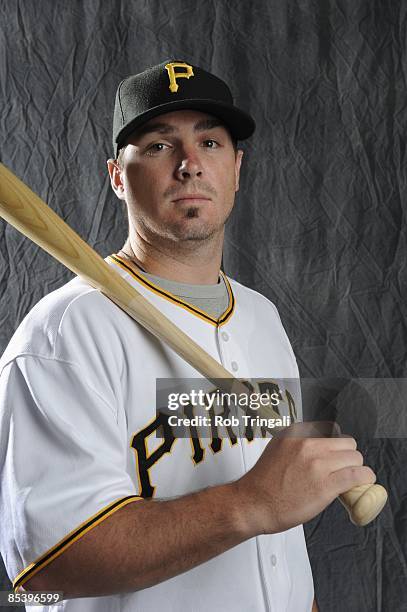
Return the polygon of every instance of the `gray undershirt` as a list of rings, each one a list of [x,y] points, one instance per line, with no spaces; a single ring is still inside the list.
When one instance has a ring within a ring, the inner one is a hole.
[[[202,285],[188,284],[172,281],[144,272],[144,276],[158,286],[192,305],[197,307],[205,312],[210,316],[217,319],[224,313],[229,304],[229,294],[224,280],[221,275],[217,284],[213,285]]]

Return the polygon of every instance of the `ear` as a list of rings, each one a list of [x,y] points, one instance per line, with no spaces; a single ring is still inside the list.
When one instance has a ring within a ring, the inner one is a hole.
[[[239,191],[239,186],[240,172],[243,154],[243,150],[238,149],[236,153],[235,164],[235,192]]]
[[[117,161],[113,159],[108,159],[107,164],[111,185],[114,192],[119,199],[125,200],[124,187],[123,176],[123,172]]]

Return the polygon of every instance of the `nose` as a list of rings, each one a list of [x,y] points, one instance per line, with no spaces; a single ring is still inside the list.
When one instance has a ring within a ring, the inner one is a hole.
[[[182,153],[180,161],[176,169],[176,175],[179,180],[186,180],[202,176],[202,166],[197,152],[184,149]]]

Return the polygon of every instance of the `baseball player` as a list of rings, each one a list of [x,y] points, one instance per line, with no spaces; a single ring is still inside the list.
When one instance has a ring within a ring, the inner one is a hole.
[[[324,509],[336,496],[354,486],[375,481],[374,473],[364,464],[352,438],[279,437],[271,440],[250,435],[209,439],[178,438],[156,411],[156,378],[198,378],[198,373],[164,344],[157,340],[96,290],[77,277],[39,302],[19,326],[0,362],[0,393],[1,553],[16,591],[63,591],[64,602],[48,608],[73,612],[242,611],[306,612],[313,606],[313,582],[301,525]],[[169,61],[121,81],[117,92],[113,128],[114,158],[108,161],[112,189],[127,205],[130,233],[122,250],[106,259],[124,278],[238,378],[291,379],[299,377],[295,357],[274,305],[261,295],[230,279],[220,270],[225,223],[233,208],[242,157],[236,141],[250,137],[254,130],[254,120],[235,106],[228,86],[216,76],[182,61]]]

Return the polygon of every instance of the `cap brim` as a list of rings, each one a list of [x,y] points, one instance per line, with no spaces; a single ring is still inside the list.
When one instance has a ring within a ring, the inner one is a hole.
[[[255,122],[251,116],[243,111],[234,106],[221,102],[217,102],[212,99],[194,99],[185,99],[166,103],[155,107],[139,115],[120,130],[116,137],[116,157],[119,148],[123,145],[130,134],[143,124],[157,116],[177,110],[181,110],[190,109],[205,112],[219,118],[229,129],[233,137],[240,141],[249,138],[253,133],[255,129]]]

